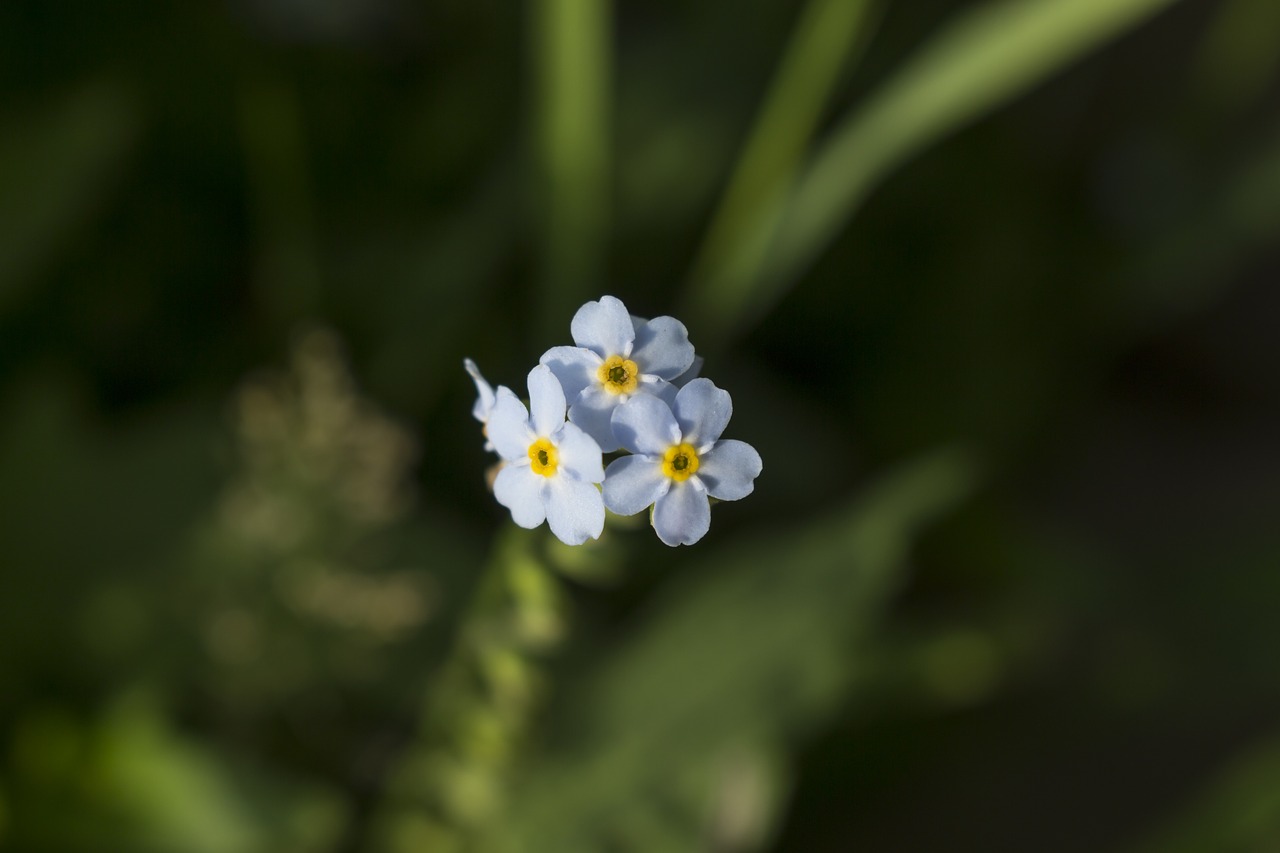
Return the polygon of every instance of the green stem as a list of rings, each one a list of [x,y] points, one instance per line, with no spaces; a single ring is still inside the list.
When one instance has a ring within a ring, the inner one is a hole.
[[[487,827],[492,827],[502,811],[508,770],[520,744],[540,704],[542,671],[538,658],[558,645],[564,631],[561,582],[543,556],[544,531],[526,531],[511,525],[498,541],[471,604],[460,623],[454,647],[426,695],[420,732],[391,776],[382,812],[375,821],[373,849],[390,853],[438,849],[487,850]]]
[[[753,279],[764,260],[764,252],[786,190],[791,183],[830,100],[840,76],[866,32],[872,4],[863,0],[811,0],[800,16],[750,136],[726,189],[694,265],[686,307],[701,327],[719,330],[714,320],[719,305],[743,299],[740,283]]]
[[[1103,43],[1178,0],[1008,0],[1002,3],[982,4],[963,13],[884,83],[865,103],[853,110],[815,151],[775,207],[740,238],[748,243],[734,251],[750,261],[723,266],[717,276],[696,282],[689,301],[706,314],[700,317],[700,335],[719,339],[738,332],[765,313],[840,233],[870,190],[893,169],[946,134],[1020,94]]]
[[[566,317],[598,290],[608,230],[609,186],[609,119],[612,15],[609,0],[538,0],[532,6],[532,55],[535,84],[535,152],[538,175],[535,210],[543,248],[541,295],[538,314],[543,334],[563,337]]]

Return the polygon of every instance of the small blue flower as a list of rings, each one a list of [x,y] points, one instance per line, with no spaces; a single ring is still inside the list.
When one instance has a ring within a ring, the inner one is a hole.
[[[733,413],[730,395],[705,378],[695,378],[677,392],[672,406],[655,396],[638,396],[612,412],[612,429],[623,447],[635,454],[615,460],[608,467],[603,488],[604,503],[613,513],[632,515],[652,505],[651,522],[660,539],[667,545],[694,544],[705,535],[710,526],[710,497],[731,502],[751,494],[763,464],[755,448],[739,440],[718,440]]]
[[[672,385],[677,389],[682,388],[699,375],[704,364],[704,358],[696,355],[690,367],[680,375],[670,380]],[[664,397],[669,402],[673,399],[674,395],[670,398]]]
[[[474,418],[482,424],[486,439],[484,450],[493,451],[494,447],[487,434],[487,424],[496,400],[495,391],[484,378],[475,363],[467,357],[464,361],[464,368],[473,380],[477,391],[477,399],[473,405],[472,414]]]
[[[533,529],[546,520],[555,536],[572,546],[600,536],[604,523],[604,508],[598,484],[604,479],[600,446],[578,427],[565,421],[566,403],[561,385],[548,367],[539,365],[528,374],[529,409],[509,389],[499,386],[487,425],[488,437],[505,463],[494,482],[494,493],[499,503],[508,508],[517,526]]]
[[[585,303],[571,320],[571,333],[576,346],[557,346],[545,352],[539,362],[549,367],[561,384],[569,404],[569,420],[581,428],[596,441],[604,453],[616,450],[620,445],[611,428],[611,417],[620,404],[643,395],[670,396],[671,381],[686,373],[694,362],[695,353],[684,325],[673,318],[664,316],[648,320],[631,317],[621,300],[605,295],[597,302]]]

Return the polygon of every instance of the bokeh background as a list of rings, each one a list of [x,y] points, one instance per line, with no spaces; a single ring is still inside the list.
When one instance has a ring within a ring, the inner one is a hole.
[[[0,849],[18,851],[722,851],[973,850],[1271,851],[1280,846],[1280,6],[1272,0],[843,0],[702,2],[301,0],[104,4],[82,0],[6,0],[0,13]],[[641,519],[613,521],[601,541],[575,550],[515,527],[492,499],[463,356],[517,390],[544,348],[565,343],[575,307],[610,292],[641,316],[677,315],[736,407],[729,433],[758,447],[766,465],[751,498],[716,507],[710,535],[693,548],[664,548]]]

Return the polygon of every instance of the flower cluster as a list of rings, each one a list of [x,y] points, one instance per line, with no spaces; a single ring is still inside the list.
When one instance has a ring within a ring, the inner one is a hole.
[[[633,515],[652,506],[651,523],[661,541],[670,546],[697,543],[710,527],[710,499],[737,500],[750,494],[763,467],[759,454],[746,442],[720,439],[733,411],[730,395],[705,378],[697,378],[701,365],[682,322],[666,316],[648,320],[630,315],[620,299],[608,295],[580,307],[569,328],[575,345],[551,347],[528,375],[529,407],[504,385],[493,390],[470,359],[463,362],[479,393],[472,415],[483,424],[487,448],[503,459],[493,486],[495,496],[521,527],[534,528],[546,521],[557,538],[574,546],[602,533],[606,508],[619,515]],[[626,451],[607,466],[603,466],[603,453]]]

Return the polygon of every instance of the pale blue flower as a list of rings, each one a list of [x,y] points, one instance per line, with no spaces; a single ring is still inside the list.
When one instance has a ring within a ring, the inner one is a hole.
[[[605,452],[616,450],[620,445],[611,428],[611,416],[621,404],[644,395],[669,396],[672,380],[687,372],[693,363],[695,354],[684,325],[673,318],[664,316],[648,320],[632,317],[621,301],[611,296],[604,296],[597,302],[583,304],[571,321],[571,334],[576,346],[558,346],[547,351],[539,361],[551,369],[561,384],[569,404],[569,420],[587,432]]]
[[[677,388],[682,388],[695,378],[699,376],[704,363],[703,357],[699,356],[695,356],[691,366],[684,372],[671,380],[671,384]]]
[[[693,379],[699,376],[705,360],[702,356],[695,355],[689,367],[682,373],[668,380],[670,384],[660,396],[669,403],[673,402],[676,391]],[[649,319],[635,315],[631,315],[632,325],[638,337],[641,333],[641,329],[649,323]]]
[[[611,428],[622,446],[633,453],[609,464],[603,488],[604,503],[613,513],[631,515],[653,506],[651,522],[660,539],[667,545],[694,544],[705,535],[710,526],[710,497],[731,502],[749,495],[763,466],[759,454],[748,444],[735,440],[719,440],[733,412],[730,395],[705,378],[695,378],[677,392],[672,406],[655,396],[638,396],[613,411]]]
[[[473,405],[472,414],[474,418],[482,424],[484,434],[486,438],[484,449],[488,451],[494,451],[493,443],[488,440],[487,424],[496,399],[495,391],[484,378],[475,363],[469,358],[464,358],[464,368],[473,380],[477,391],[477,399]]]
[[[598,484],[603,480],[602,453],[596,442],[578,427],[565,421],[566,401],[561,385],[548,367],[539,365],[528,374],[529,409],[509,389],[499,386],[487,424],[488,437],[505,462],[494,483],[495,498],[511,511],[514,522],[524,528],[536,528],[546,519],[554,535],[567,544],[580,545],[588,538],[598,538],[604,526],[604,508]]]

